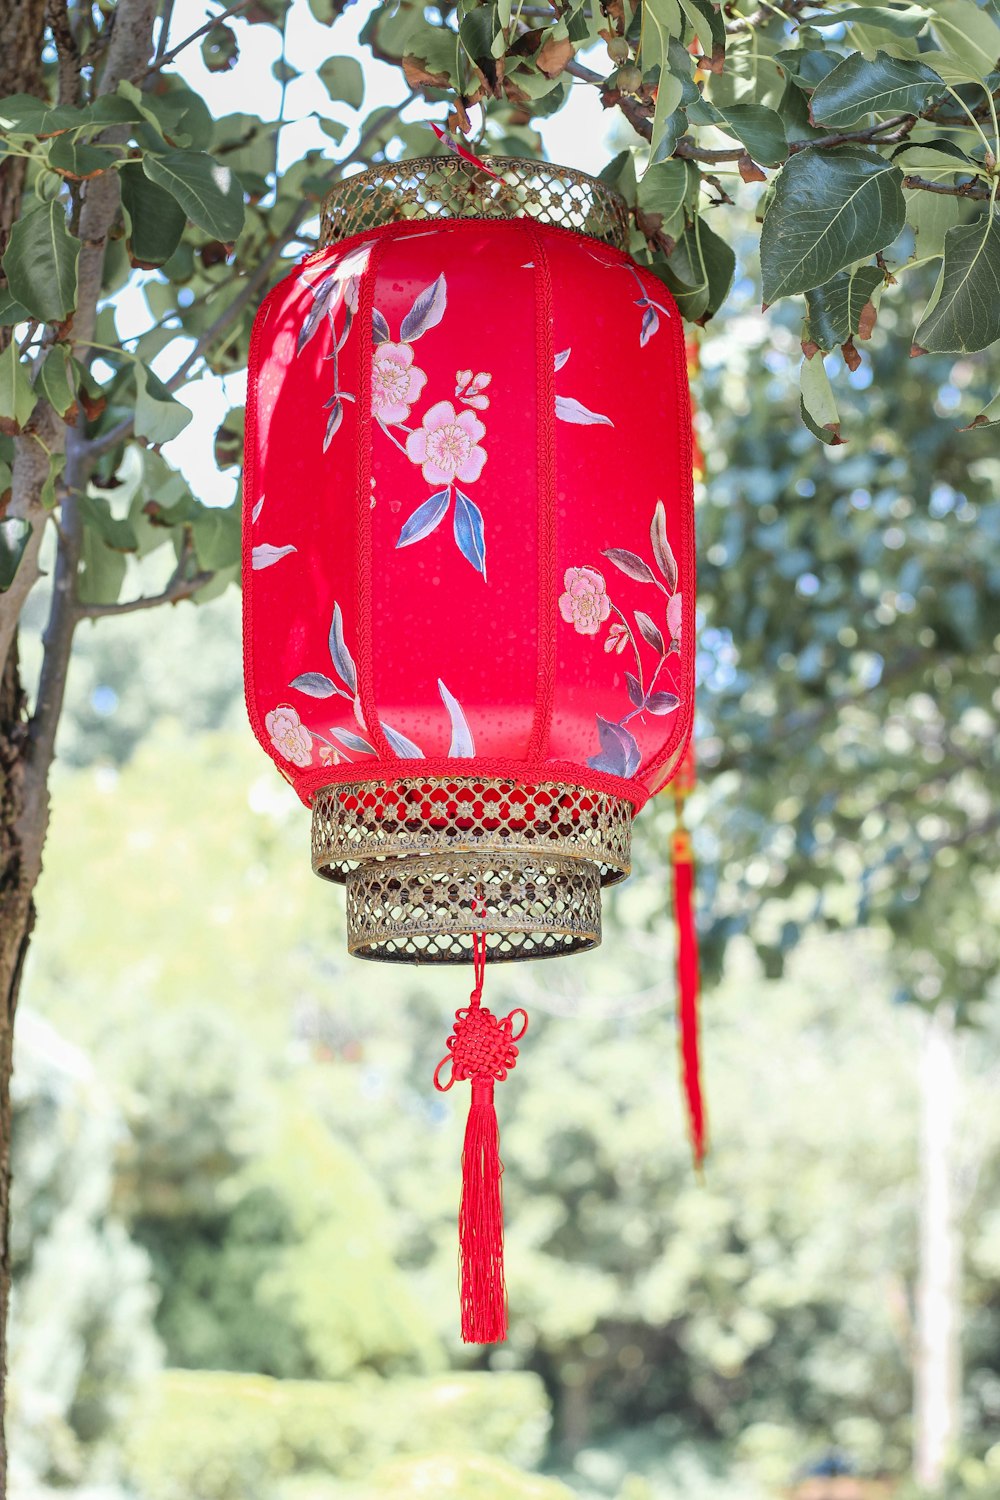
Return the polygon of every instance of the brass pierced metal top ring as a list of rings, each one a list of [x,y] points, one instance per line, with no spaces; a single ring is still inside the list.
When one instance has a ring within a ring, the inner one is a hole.
[[[340,181],[326,196],[322,210],[320,243],[323,247],[382,225],[417,220],[530,218],[542,224],[569,229],[627,252],[629,240],[628,210],[623,198],[605,183],[577,170],[527,158],[496,156],[485,159],[497,178],[492,178],[462,158],[451,154],[383,163]]]
[[[449,859],[458,854],[502,853],[510,860],[516,853],[536,860],[552,856],[593,863],[603,885],[623,880],[630,868],[631,804],[607,794],[555,783],[522,784],[496,777],[411,777],[398,780],[378,779],[333,785],[318,792],[313,800],[312,861],[314,870],[326,878],[343,882],[352,868],[373,860],[428,856]]]

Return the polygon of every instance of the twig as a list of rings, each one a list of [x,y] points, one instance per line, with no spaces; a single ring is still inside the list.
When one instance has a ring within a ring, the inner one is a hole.
[[[833,148],[844,144],[867,143],[894,144],[907,138],[917,121],[916,115],[898,115],[858,131],[833,134],[789,143],[788,156],[809,148]],[[624,94],[614,88],[610,80],[578,61],[567,64],[566,71],[576,78],[599,87],[606,107],[615,104],[645,140],[651,140],[652,124],[649,108],[636,97]],[[674,157],[711,165],[740,160],[746,150],[745,146],[715,149],[701,147],[688,137],[682,137],[676,144],[672,153]]]
[[[170,50],[156,56],[151,64],[140,77],[143,79],[159,71],[170,63],[192,43],[232,16],[246,9],[252,0],[236,0],[236,2],[214,16]],[[169,22],[169,14],[165,12],[161,37],[165,39],[167,26]]]
[[[154,56],[154,63],[160,64],[166,49],[175,2],[175,0],[164,0],[163,7],[157,39],[157,44]]]
[[[211,571],[200,570],[192,575],[187,574],[187,567],[194,555],[194,549],[189,534],[185,534],[176,568],[163,591],[155,595],[145,595],[129,601],[111,603],[77,604],[76,613],[79,618],[97,619],[124,615],[166,604],[175,604],[191,597],[215,576]]]
[[[978,179],[955,185],[936,183],[919,176],[908,175],[903,178],[903,186],[910,189],[919,189],[938,194],[978,200],[988,200],[992,194],[990,188]]]

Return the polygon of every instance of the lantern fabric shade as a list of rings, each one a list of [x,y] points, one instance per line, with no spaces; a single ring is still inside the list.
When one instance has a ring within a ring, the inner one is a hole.
[[[347,883],[354,951],[379,958],[471,960],[477,896],[488,910],[486,959],[571,951],[599,940],[599,887],[627,873],[630,818],[675,771],[690,734],[693,711],[694,560],[690,420],[682,322],[664,286],[627,256],[620,217],[600,215],[609,191],[597,183],[583,206],[554,189],[548,209],[532,197],[533,163],[494,158],[495,182],[463,161],[432,159],[425,179],[411,161],[343,185],[362,206],[355,215],[327,210],[328,234],[343,235],[306,258],[264,301],[253,333],[247,406],[244,556],[245,659],[248,712],[259,741],[314,814],[314,867]],[[400,218],[393,172],[436,184],[412,218]]]

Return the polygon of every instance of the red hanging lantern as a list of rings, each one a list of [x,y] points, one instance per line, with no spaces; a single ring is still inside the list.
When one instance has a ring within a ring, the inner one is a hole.
[[[474,963],[476,988],[457,1020],[436,1085],[469,1078],[472,1088],[461,1215],[463,1335],[474,1342],[503,1338],[506,1325],[494,1084],[514,1066],[526,1015],[498,1019],[480,1002],[487,963],[584,951],[600,942],[601,888],[628,874],[631,818],[679,767],[693,716],[694,555],[690,418],[682,321],[664,285],[629,258],[627,208],[604,183],[538,162],[493,157],[488,173],[455,156],[387,164],[346,180],[326,200],[321,248],[273,289],[253,330],[247,403],[244,555],[245,663],[248,710],[258,739],[313,813],[313,869],[346,886],[349,948],[359,957],[411,963]]]

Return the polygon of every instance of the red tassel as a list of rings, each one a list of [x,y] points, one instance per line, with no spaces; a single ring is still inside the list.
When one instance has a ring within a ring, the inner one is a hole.
[[[517,1042],[527,1029],[528,1015],[519,1007],[500,1021],[481,1003],[486,953],[485,934],[473,934],[475,985],[468,1006],[458,1011],[446,1055],[435,1071],[434,1082],[439,1091],[447,1091],[456,1080],[471,1080],[471,1098],[462,1157],[462,1191],[459,1218],[461,1322],[463,1341],[480,1344],[504,1341],[507,1333],[507,1301],[504,1268],[502,1186],[503,1168],[499,1152],[499,1134],[494,1102],[494,1087],[515,1065],[518,1054]],[[442,1082],[442,1069],[450,1063],[450,1075]],[[517,1033],[513,1030],[515,1016],[523,1018]]]
[[[462,1192],[459,1222],[461,1290],[461,1321],[463,1342],[481,1344],[504,1341],[507,1334],[507,1303],[504,1268],[502,1189],[501,1181],[503,1168],[499,1153],[499,1134],[494,1102],[494,1080],[478,1078],[472,1081],[470,1106],[464,1142]]]
[[[694,872],[690,834],[679,825],[673,836],[672,849],[678,990],[679,1041],[691,1144],[695,1167],[700,1169],[704,1161],[706,1145],[706,1126],[700,1064],[699,1007],[699,957],[693,906]]]

